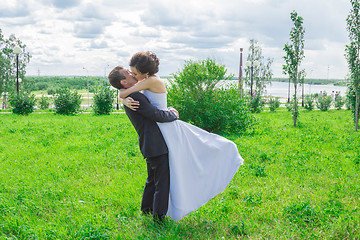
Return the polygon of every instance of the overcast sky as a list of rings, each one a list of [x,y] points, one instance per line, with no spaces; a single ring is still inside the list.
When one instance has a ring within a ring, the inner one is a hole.
[[[284,77],[282,70],[285,43],[289,41],[289,35],[292,25],[290,14],[294,9],[304,18],[305,36],[305,59],[302,66],[307,72],[307,78],[333,78],[344,79],[348,71],[344,55],[348,37],[346,29],[346,19],[351,7],[350,0],[205,0],[134,0],[128,1],[116,0],[0,0],[0,28],[7,39],[13,33],[25,43],[32,57],[26,75],[85,75],[104,76],[115,66],[120,64],[126,66],[133,53],[149,50],[155,52],[160,60],[160,76],[168,75],[182,69],[185,60],[201,60],[209,57],[226,66],[229,73],[239,75],[239,48],[244,48],[244,62],[248,53],[249,40],[254,38],[262,45],[264,58],[274,58],[273,69],[274,77]]]

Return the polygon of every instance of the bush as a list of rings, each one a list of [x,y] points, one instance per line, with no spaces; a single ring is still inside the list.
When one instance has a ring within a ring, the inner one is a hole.
[[[261,98],[261,94],[259,93],[254,96],[253,96],[249,99],[248,106],[251,112],[256,113],[260,113],[262,111],[265,104],[265,101]]]
[[[48,89],[47,92],[48,95],[55,95],[56,94],[56,90],[54,89]]]
[[[39,98],[38,103],[40,107],[40,109],[48,109],[51,103],[51,100],[53,100],[49,97],[47,97],[43,95],[43,96]]]
[[[324,91],[323,95],[320,97],[318,97],[317,102],[317,107],[322,111],[326,111],[330,108],[332,101],[332,97],[329,95]]]
[[[310,111],[312,111],[315,107],[314,101],[315,99],[315,95],[311,94],[307,94],[306,96],[305,94],[304,108]]]
[[[344,106],[345,102],[345,100],[339,95],[338,95],[335,100],[335,103],[334,104],[336,109],[339,110]]]
[[[81,95],[78,94],[76,90],[71,91],[70,89],[66,88],[63,88],[59,89],[55,96],[54,101],[55,106],[56,110],[56,113],[60,114],[69,115],[74,114],[80,109],[81,99]]]
[[[225,78],[226,70],[223,65],[217,65],[214,60],[208,59],[198,62],[186,61],[183,70],[173,75],[174,79],[169,79],[170,86],[168,88],[168,105],[176,108],[180,114],[180,119],[192,123],[197,126],[211,132],[234,133],[232,132],[242,133],[251,128],[255,122],[253,116],[251,116],[247,108],[245,99],[241,97],[237,88],[235,87],[220,88],[216,86],[221,80],[229,80],[231,76]]]
[[[110,114],[111,110],[112,110],[113,106],[114,99],[116,92],[115,90],[111,90],[109,87],[101,86],[97,86],[99,87],[95,88],[95,92],[93,100],[94,100],[94,104],[92,107],[96,115],[101,115]]]
[[[271,97],[270,98],[269,103],[270,111],[274,111],[278,108],[280,107],[280,102],[278,97],[275,98]]]
[[[13,109],[12,108],[12,112],[16,114],[27,115],[33,112],[34,110],[35,104],[36,102],[35,97],[34,95],[23,92],[18,93],[20,94],[14,93],[13,92],[10,96],[9,101],[10,105]]]

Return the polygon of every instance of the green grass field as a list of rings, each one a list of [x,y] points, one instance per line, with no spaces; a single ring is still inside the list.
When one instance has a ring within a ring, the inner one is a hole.
[[[50,113],[33,113],[28,116],[18,116],[14,114],[0,114],[0,239],[360,239],[360,133],[354,131],[350,110],[331,110],[327,112],[301,111],[297,128],[293,128],[291,116],[288,111],[266,112],[255,115],[259,123],[253,132],[242,136],[231,135],[226,137],[234,141],[245,161],[226,190],[199,209],[178,222],[167,220],[163,226],[154,225],[150,217],[141,215],[140,206],[142,191],[146,176],[146,165],[139,151],[136,132],[124,114],[113,114],[109,116],[95,116],[91,114],[80,114],[76,116],[61,116]]]

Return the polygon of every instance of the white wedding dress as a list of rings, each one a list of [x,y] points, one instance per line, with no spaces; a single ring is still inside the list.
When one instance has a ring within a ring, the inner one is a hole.
[[[167,216],[170,216],[172,220],[179,220],[191,212],[199,208],[225,189],[239,168],[243,164],[243,160],[239,153],[237,147],[233,142],[221,136],[210,133],[193,125],[187,123],[180,120],[166,123],[158,123],[169,150],[170,182],[170,195]],[[154,106],[163,110],[167,109],[167,93],[154,93],[145,89],[143,92]]]

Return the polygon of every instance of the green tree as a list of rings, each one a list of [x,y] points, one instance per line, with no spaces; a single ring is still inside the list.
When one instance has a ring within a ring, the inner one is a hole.
[[[22,41],[16,38],[13,34],[6,40],[2,34],[1,28],[0,30],[0,90],[0,94],[3,94],[3,108],[6,108],[6,103],[7,93],[10,92],[16,91],[16,73],[17,69],[16,62],[16,54],[14,53],[14,49],[17,45],[22,50],[18,57],[19,61],[19,78],[22,79],[22,84],[26,83],[25,75],[26,71],[25,69],[30,60],[31,56],[26,50],[26,45],[22,43]]]
[[[264,57],[262,54],[262,49],[259,43],[255,39],[251,39],[250,42],[249,53],[247,57],[247,62],[245,63],[250,65],[245,70],[245,82],[250,88],[250,95],[252,95],[254,88],[257,90],[257,94],[261,94],[265,89],[267,83],[270,83],[273,75],[272,71],[271,66],[274,60],[269,58],[265,62]],[[255,65],[255,63],[259,64],[256,66]]]
[[[210,132],[227,133],[233,132],[242,133],[251,128],[255,122],[254,118],[250,114],[246,104],[246,99],[241,97],[236,86],[226,87],[219,86],[222,80],[230,80],[232,76],[226,76],[227,71],[224,65],[219,65],[213,60],[208,59],[196,62],[190,61],[186,61],[183,70],[173,74],[173,79],[169,79],[168,94],[168,105],[173,106],[180,112],[180,119],[191,123]]]
[[[348,98],[354,103],[351,103],[352,109],[354,115],[355,131],[358,131],[359,113],[360,91],[359,87],[360,83],[360,61],[359,57],[360,53],[360,5],[359,0],[351,0],[352,8],[347,18],[347,29],[349,33],[350,44],[346,45],[346,56],[345,54],[347,60],[350,73],[348,92],[350,92],[350,94],[355,96],[352,98]]]
[[[283,57],[286,63],[283,66],[283,72],[288,75],[290,80],[294,83],[294,89],[295,95],[294,93],[293,109],[292,114],[294,122],[295,128],[296,126],[297,119],[299,115],[298,103],[297,94],[298,83],[301,82],[305,75],[304,71],[299,69],[301,62],[304,58],[304,36],[305,30],[303,26],[303,18],[299,16],[297,12],[293,11],[291,14],[291,19],[294,25],[290,32],[290,39],[291,43],[286,43],[284,49],[286,55]]]

